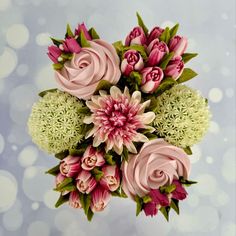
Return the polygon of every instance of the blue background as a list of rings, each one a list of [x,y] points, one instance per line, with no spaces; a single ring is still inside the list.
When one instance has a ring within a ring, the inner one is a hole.
[[[164,1],[150,0],[146,1],[134,0],[130,1],[62,0],[0,0],[0,146],[0,236],[40,236],[59,235],[66,236],[109,235],[150,236],[155,235],[232,236],[236,235],[235,212],[235,184],[236,180],[235,169],[235,31],[235,0],[224,1],[216,0],[168,0]],[[129,200],[113,199],[108,208],[102,213],[95,216],[92,223],[88,223],[80,210],[73,210],[66,206],[55,210],[53,206],[58,196],[52,189],[54,182],[51,176],[44,175],[44,171],[56,164],[56,160],[38,150],[27,134],[26,123],[32,105],[37,99],[37,93],[42,90],[56,86],[53,76],[51,64],[46,55],[49,35],[60,37],[64,35],[66,23],[70,23],[74,28],[78,22],[84,21],[89,27],[94,26],[102,38],[110,42],[123,39],[136,23],[135,12],[140,12],[145,22],[150,28],[158,24],[162,26],[172,25],[177,22],[181,24],[180,33],[190,38],[188,52],[198,52],[199,56],[189,64],[200,75],[187,85],[199,89],[208,99],[213,115],[209,132],[200,144],[194,146],[191,158],[192,166],[191,179],[197,180],[199,184],[190,188],[188,199],[181,204],[181,213],[179,217],[172,213],[168,224],[161,215],[154,218],[146,218],[143,214],[136,219],[135,214],[135,204]]]

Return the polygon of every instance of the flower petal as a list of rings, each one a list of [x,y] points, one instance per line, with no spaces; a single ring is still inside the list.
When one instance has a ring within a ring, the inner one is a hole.
[[[116,86],[112,86],[110,89],[110,94],[112,97],[112,98],[116,99],[120,96],[122,96],[121,90],[117,87]]]
[[[91,124],[93,121],[93,117],[91,116],[86,116],[83,121],[83,123],[87,124]]]
[[[132,141],[137,142],[148,142],[149,140],[146,136],[140,133],[137,133],[133,139],[132,140]]]
[[[155,118],[155,113],[153,112],[148,112],[141,115],[138,115],[140,120],[143,124],[148,124],[152,122]]]

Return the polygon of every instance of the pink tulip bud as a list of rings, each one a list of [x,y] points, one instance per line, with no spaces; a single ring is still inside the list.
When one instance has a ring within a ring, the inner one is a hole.
[[[150,216],[152,217],[156,215],[157,215],[158,211],[157,204],[153,202],[149,202],[149,203],[144,204],[144,211],[146,216]]]
[[[158,190],[151,190],[149,194],[149,195],[152,199],[152,201],[161,206],[169,206],[170,203],[167,195],[163,194]]]
[[[74,208],[82,208],[82,205],[80,200],[79,193],[76,191],[72,191],[74,192],[70,192],[69,201],[69,205]]]
[[[61,174],[67,177],[73,177],[77,176],[81,168],[80,163],[80,157],[68,156],[62,160],[60,166],[60,170]]]
[[[164,71],[165,75],[168,76],[169,76],[176,80],[179,78],[182,73],[184,69],[184,62],[182,60],[181,56],[177,56],[175,57],[170,61],[168,65]]]
[[[123,61],[122,61],[121,65],[121,69],[122,73],[126,76],[130,76],[128,75],[133,71],[141,71],[139,70],[143,69],[144,65],[143,59],[139,52],[135,50],[129,50],[125,52]]]
[[[154,39],[159,38],[164,31],[165,30],[159,27],[154,27],[149,34],[147,42],[147,44],[150,44]]]
[[[49,57],[55,64],[58,63],[58,58],[61,56],[62,52],[57,46],[53,45],[48,47],[48,52],[47,54]]]
[[[98,212],[103,211],[105,207],[106,207],[109,202],[111,198],[111,194],[107,190],[100,186],[98,186],[91,194],[92,198],[91,202],[91,206],[90,206],[92,211],[94,212]]]
[[[176,35],[178,36],[174,36],[170,41],[169,46],[170,51],[171,51],[175,52],[175,56],[182,56],[182,55],[186,50],[188,43],[187,38],[183,37]]]
[[[113,166],[104,166],[102,169],[102,171],[104,174],[100,181],[100,183],[104,188],[113,192],[113,191],[117,190],[120,185],[120,177],[119,168],[115,165]]]
[[[188,193],[186,191],[180,182],[176,180],[174,180],[172,184],[173,184],[177,187],[176,188],[171,194],[171,198],[178,200],[184,200],[187,196]]]
[[[82,193],[84,193],[88,194],[96,187],[97,183],[95,179],[91,174],[90,172],[83,170],[79,173],[79,174],[76,180],[77,180],[76,186],[78,190]]]
[[[161,68],[157,67],[146,67],[141,71],[142,77],[142,83],[141,90],[145,93],[153,93],[157,88],[161,82],[164,76],[164,74]]]
[[[142,45],[146,44],[146,36],[142,28],[138,26],[139,27],[135,27],[129,34],[126,38],[125,43],[126,46],[129,46],[135,44]]]
[[[66,38],[66,39],[63,43],[63,48],[65,52],[78,53],[81,51],[81,48],[77,41],[73,38]]]
[[[79,24],[77,28],[76,30],[75,28],[75,35],[80,35],[81,30],[82,30],[87,40],[92,40],[92,39],[87,29],[87,28],[84,23],[80,24]]]
[[[105,165],[105,159],[104,161],[103,154],[101,152],[95,151],[97,150],[93,147],[91,146],[88,146],[81,160],[82,163],[81,166],[83,169],[88,171],[93,169],[93,168],[97,166],[98,167],[103,165],[104,163]]]
[[[65,176],[60,173],[56,176],[55,183],[57,188],[62,182],[63,182],[66,177],[67,176]],[[65,195],[70,192],[68,191],[64,191],[63,190],[62,195]]]
[[[166,53],[169,53],[169,50],[167,45],[163,42],[159,42],[159,39],[154,39],[149,45],[147,48],[147,52],[150,53],[149,56],[148,61],[148,65],[150,66],[154,66],[159,64],[159,63]]]

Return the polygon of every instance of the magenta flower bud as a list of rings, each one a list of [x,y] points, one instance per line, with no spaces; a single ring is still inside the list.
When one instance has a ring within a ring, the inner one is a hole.
[[[63,47],[65,52],[78,53],[81,51],[81,47],[80,46],[76,40],[77,39],[71,38],[66,38],[64,42],[63,43]]]
[[[80,200],[79,193],[76,191],[72,191],[71,193],[70,191],[69,201],[69,205],[74,208],[82,208],[82,205]]]
[[[170,202],[167,196],[168,195],[163,194],[158,190],[151,190],[149,194],[149,195],[152,199],[153,202],[161,206],[169,206]]]
[[[84,193],[88,194],[96,187],[97,183],[95,179],[91,174],[90,172],[83,170],[79,173],[79,174],[76,180],[77,180],[76,186],[78,190],[82,193]]]
[[[102,169],[102,171],[104,174],[100,181],[100,184],[106,189],[112,191],[112,192],[117,190],[120,185],[120,175],[119,168],[115,165],[113,166],[104,166]]]
[[[98,186],[91,194],[92,198],[90,207],[93,212],[98,212],[103,211],[105,207],[106,207],[109,202],[111,198],[111,196],[110,192],[103,188],[104,187]]]
[[[57,188],[62,182],[63,182],[66,177],[67,176],[65,176],[60,173],[56,176],[55,180],[55,184]],[[65,195],[70,192],[68,191],[64,191],[63,190],[62,195]]]
[[[182,55],[186,50],[188,43],[187,38],[176,35],[177,36],[175,36],[170,40],[169,47],[170,51],[171,51],[175,52],[175,56],[182,56]]]
[[[179,78],[182,73],[184,69],[184,62],[182,60],[181,56],[177,56],[175,57],[170,61],[168,65],[164,71],[165,75],[171,77],[176,80]]]
[[[77,28],[76,30],[75,28],[75,35],[80,35],[81,30],[82,30],[87,40],[92,40],[92,39],[87,29],[87,28],[84,23],[80,24],[79,24]]]
[[[159,39],[154,39],[149,45],[147,48],[148,53],[150,53],[149,56],[148,61],[148,65],[150,66],[154,66],[159,64],[159,63],[162,59],[166,53],[169,53],[169,50],[167,45],[163,42],[159,42]]]
[[[60,164],[60,170],[61,174],[67,177],[73,177],[77,176],[81,168],[80,163],[80,157],[68,156],[62,160]]]
[[[62,52],[57,46],[53,45],[48,47],[48,52],[47,54],[49,57],[55,64],[58,63],[58,58],[61,56]]]
[[[135,50],[127,50],[124,55],[124,59],[122,60],[121,67],[121,71],[125,76],[129,76],[129,74],[133,71],[141,71],[139,70],[143,69],[144,65],[143,59],[139,52]]]
[[[176,188],[171,194],[171,198],[178,200],[184,200],[187,196],[188,193],[186,191],[180,182],[176,180],[174,180],[172,184],[173,184],[177,187]]]
[[[93,168],[97,166],[98,167],[103,165],[104,163],[105,165],[105,159],[104,161],[103,154],[101,152],[95,151],[97,150],[93,147],[91,146],[88,146],[81,160],[82,163],[81,166],[83,169],[88,171],[93,169]]]
[[[142,28],[138,26],[139,27],[135,27],[129,34],[126,38],[125,43],[126,46],[129,46],[135,44],[142,45],[146,44],[147,39],[145,34]]]
[[[157,215],[158,211],[157,204],[153,202],[148,202],[150,203],[146,203],[144,206],[144,211],[146,216],[150,216],[152,217],[156,215]]]
[[[142,83],[141,90],[145,93],[153,93],[158,87],[164,77],[164,74],[161,68],[154,66],[156,67],[148,67],[144,68],[141,72],[142,76]]]
[[[154,27],[149,34],[147,41],[148,46],[154,39],[155,39],[159,38],[164,31],[165,30],[161,28],[157,26],[158,27]]]

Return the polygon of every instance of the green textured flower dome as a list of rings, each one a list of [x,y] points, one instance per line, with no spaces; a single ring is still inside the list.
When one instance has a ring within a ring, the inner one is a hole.
[[[82,127],[84,116],[83,114],[79,113],[79,109],[83,107],[83,103],[73,96],[67,93],[58,90],[54,92],[49,92],[41,98],[38,102],[33,105],[31,113],[28,122],[28,126],[29,132],[32,137],[33,142],[39,146],[43,150],[49,153],[58,153],[65,150],[72,148],[80,142],[84,136],[81,131],[82,131]]]
[[[174,145],[184,148],[188,146],[191,146],[199,142],[205,134],[209,126],[210,117],[210,113],[208,105],[205,99],[201,96],[199,92],[188,87],[184,85],[177,85],[166,91],[157,98],[157,105],[155,109],[156,117],[153,124],[157,131],[160,136],[165,138],[165,140]]]

